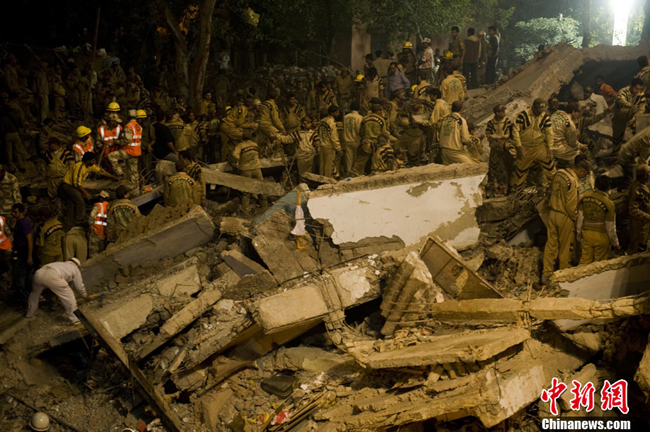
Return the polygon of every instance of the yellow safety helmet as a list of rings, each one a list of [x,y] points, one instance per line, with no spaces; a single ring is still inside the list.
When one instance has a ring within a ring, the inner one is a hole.
[[[406,41],[404,44],[403,48],[406,49],[411,49],[412,47],[412,43],[410,41]]]
[[[416,88],[417,90],[418,85],[412,85],[410,89],[411,93],[414,94],[415,94]]]
[[[446,52],[445,50],[444,57],[446,59],[453,59],[453,53],[451,51],[447,50]]]
[[[365,78],[364,75],[360,74],[358,74],[355,79],[355,82],[362,82],[364,79]]]
[[[226,106],[225,111],[227,112],[231,110],[233,108],[230,106]]]
[[[136,118],[147,118],[147,114],[145,110],[141,109],[138,109],[136,112]]]
[[[78,138],[81,138],[92,133],[91,129],[85,126],[79,126],[76,130],[76,134]]]
[[[108,104],[107,111],[114,112],[118,112],[120,111],[120,107],[118,103],[116,102],[112,102]]]

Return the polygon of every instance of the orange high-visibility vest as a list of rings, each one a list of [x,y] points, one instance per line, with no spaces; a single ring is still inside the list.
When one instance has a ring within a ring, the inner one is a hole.
[[[87,152],[90,152],[94,151],[94,147],[92,141],[89,136],[85,143],[81,143],[78,139],[74,144],[72,148],[73,148],[73,150],[82,156]]]
[[[0,250],[10,250],[12,246],[9,238],[6,234],[6,221],[5,217],[1,216],[0,217]]]
[[[105,238],[106,236],[106,232],[107,218],[109,207],[109,202],[97,202],[98,211],[94,221],[93,230],[97,236]]]
[[[132,138],[131,143],[128,144],[125,149],[126,153],[132,156],[136,157],[141,155],[142,131],[143,130],[139,123],[134,119],[125,126],[132,131]]]
[[[105,147],[104,152],[104,156],[106,156],[111,152],[119,150],[119,146],[111,144],[117,140],[122,130],[122,126],[118,124],[115,129],[110,129],[107,125],[103,125],[99,126],[98,131],[104,142]]]

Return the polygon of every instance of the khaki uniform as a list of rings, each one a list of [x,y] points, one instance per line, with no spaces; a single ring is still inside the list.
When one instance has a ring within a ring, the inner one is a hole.
[[[400,116],[399,121],[402,131],[397,140],[397,148],[401,150],[406,149],[409,162],[411,166],[419,165],[424,151],[425,143],[425,135],[424,130],[411,120],[411,117],[407,112]],[[417,115],[424,113],[424,109],[422,106],[417,112],[413,111],[412,114]]]
[[[67,261],[75,256],[82,264],[88,259],[88,240],[85,232],[83,228],[78,226],[74,226],[65,235],[64,246],[65,244],[64,256],[64,260]]]
[[[635,181],[630,188],[629,201],[630,231],[630,241],[628,247],[627,253],[632,254],[644,251],[646,248],[650,226],[650,189],[648,184],[642,184],[638,181]]]
[[[237,145],[233,151],[231,159],[231,165],[239,169],[239,173],[241,176],[255,179],[263,181],[261,166],[259,159],[259,149],[257,144],[252,141],[242,141]],[[241,207],[244,212],[248,212],[250,203],[250,193],[244,193],[241,202]],[[267,207],[267,200],[265,196],[261,195],[258,197],[262,207]]]
[[[647,160],[650,155],[650,127],[646,127],[627,142],[621,146],[618,156],[618,163],[629,171],[633,169],[636,164],[636,159],[638,158],[642,161]]]
[[[451,75],[449,75],[441,82],[440,89],[442,93],[442,98],[450,105],[456,101],[464,101],[466,98],[466,81],[465,77],[456,71]]]
[[[584,265],[589,264],[595,261],[600,261],[608,259],[610,251],[612,245],[618,247],[619,245],[616,233],[616,215],[615,206],[606,193],[601,191],[596,190],[585,193],[580,200],[578,209],[577,230],[578,236],[581,237],[581,247],[582,253],[579,264]]]
[[[371,81],[367,80],[365,82],[363,88],[361,92],[360,103],[362,112],[370,113],[371,109],[370,101],[374,98],[380,98],[380,85],[381,81],[379,77],[375,77],[375,79]]]
[[[317,144],[318,134],[311,130],[302,130],[298,131],[295,131],[288,135],[277,138],[284,144],[293,144],[295,147],[295,152],[296,164],[299,176],[303,176],[304,174],[313,172],[313,166],[316,152],[315,147]]]
[[[517,159],[515,165],[515,173],[512,179],[511,187],[518,188],[524,184],[527,178],[529,170],[535,162],[540,165],[548,181],[552,181],[554,175],[556,170],[555,163],[550,150],[552,143],[553,136],[550,118],[545,112],[536,117],[533,112],[532,108],[522,112],[517,116],[513,130],[513,143],[515,147],[524,147],[525,153],[521,159]]]
[[[633,95],[629,86],[620,90],[616,98],[612,123],[613,132],[612,133],[613,146],[612,155],[616,157],[624,138],[626,127],[634,127],[635,118],[638,113],[643,111],[645,103],[645,97],[643,91],[636,95]]]
[[[192,203],[197,204],[194,200],[196,197],[195,181],[184,172],[179,172],[169,178],[165,184],[164,193],[164,202],[165,206],[169,207],[188,206]]]
[[[243,107],[233,107],[227,114],[220,125],[221,139],[221,161],[228,161],[228,159],[235,146],[242,140],[243,132],[243,125],[246,124],[246,118],[248,111],[246,107],[242,106]]]
[[[280,118],[279,111],[275,101],[270,99],[259,106],[259,117],[258,136],[257,140],[261,155],[271,155],[272,151],[271,146],[273,136],[279,133],[285,134],[286,132],[285,127]]]
[[[320,120],[320,113],[323,109],[327,109],[331,106],[338,106],[337,100],[335,94],[330,90],[328,90],[324,93],[317,92],[316,97],[316,110],[317,116]]]
[[[128,225],[137,217],[141,215],[141,214],[137,206],[130,199],[118,199],[111,203],[108,213],[106,231],[108,241],[113,242],[117,241]]]
[[[300,129],[302,120],[306,115],[304,107],[299,104],[294,105],[296,106],[287,106],[283,109],[282,114],[285,130],[286,128],[286,134],[291,134],[291,133]]]
[[[489,121],[486,127],[486,135],[489,141],[490,149],[488,175],[488,183],[496,190],[506,192],[510,184],[510,179],[514,170],[514,164],[516,156],[516,152],[512,140],[512,134],[514,126],[513,122],[505,116],[501,121],[494,118]]]
[[[63,228],[63,224],[55,218],[52,218],[44,223],[40,228],[40,232],[34,244],[39,247],[39,260],[41,266],[54,262],[63,260],[63,239],[65,235]]]
[[[471,138],[466,120],[458,113],[453,113],[442,120],[440,131],[440,143],[442,159],[443,164],[448,165],[458,163],[474,163],[463,146],[470,143]]]
[[[186,173],[194,180],[195,184],[195,204],[200,205],[206,198],[206,184],[204,179],[202,170],[199,164],[192,161],[185,169]]]
[[[551,148],[554,158],[562,160],[566,164],[572,164],[574,159],[580,152],[578,149],[578,132],[575,124],[569,114],[561,110],[552,113],[551,120],[553,135],[552,145]]]
[[[464,49],[464,44],[459,35],[456,37],[451,39],[449,43],[448,50],[452,52],[453,56],[452,65],[457,66],[461,66],[461,59]]]
[[[430,97],[427,93],[427,89],[432,86],[431,85],[431,84],[425,80],[422,80],[416,87],[414,93],[414,97],[418,98],[424,101],[430,102]]]
[[[364,118],[357,111],[353,111],[344,116],[343,125],[343,146],[345,154],[346,172],[349,176],[352,171],[357,158],[358,151],[361,141],[361,124]]]
[[[347,76],[339,75],[337,76],[334,84],[334,88],[337,92],[339,96],[339,102],[341,103],[341,107],[343,111],[347,111],[349,108],[352,96],[352,92],[354,84],[352,77],[348,74]]]
[[[432,128],[432,145],[437,147],[440,139],[440,131],[441,121],[449,115],[451,114],[451,106],[444,99],[440,98],[436,100],[436,101],[430,117],[428,121],[423,123],[424,126],[428,126]]]
[[[635,75],[635,78],[640,78],[644,83],[644,91],[642,91],[643,95],[648,88],[649,88],[648,84],[650,83],[650,66],[646,66],[640,71]]]
[[[372,157],[372,173],[379,173],[384,172],[390,170],[395,170],[397,167],[394,150],[390,142],[387,142],[376,150]]]
[[[60,210],[60,206],[58,196],[58,190],[59,186],[62,182],[67,170],[74,167],[75,161],[73,154],[69,151],[62,148],[53,153],[48,152],[45,155],[47,162],[46,174],[47,182],[47,191],[50,202],[50,207],[55,214]]]
[[[319,175],[327,177],[333,177],[335,162],[336,164],[336,153],[341,152],[341,147],[336,122],[332,116],[329,115],[321,121],[319,128],[320,152],[320,166]]]
[[[547,228],[547,240],[544,251],[543,266],[543,276],[548,279],[553,272],[556,258],[559,258],[559,270],[568,268],[571,255],[571,246],[574,238],[575,224],[577,219],[578,197],[578,178],[572,170],[562,169],[554,175],[551,186],[551,195],[549,203],[550,213]]]
[[[352,170],[358,175],[364,175],[367,162],[376,149],[377,138],[380,134],[388,132],[386,121],[382,116],[376,113],[371,113],[362,119],[361,128],[361,144],[358,151],[356,161]]]

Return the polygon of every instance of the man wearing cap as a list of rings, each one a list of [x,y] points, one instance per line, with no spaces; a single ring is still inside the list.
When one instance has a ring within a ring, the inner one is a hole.
[[[100,157],[108,157],[109,153],[119,150],[118,140],[122,139],[122,132],[121,119],[116,111],[111,111],[108,115],[106,124],[102,124],[97,128],[98,138],[96,142],[101,143],[100,149],[102,150]],[[119,105],[115,109],[119,111]]]
[[[571,255],[571,247],[575,234],[575,226],[578,215],[578,181],[589,174],[591,170],[589,162],[583,159],[573,167],[557,171],[553,177],[551,185],[551,195],[549,201],[550,212],[547,225],[547,240],[544,250],[543,263],[542,284],[548,284],[555,267],[555,261],[559,258],[559,270],[568,268]]]
[[[77,304],[75,296],[70,284],[73,283],[75,288],[84,298],[87,297],[87,293],[80,270],[80,260],[73,258],[67,261],[50,263],[44,266],[35,273],[31,291],[28,301],[28,307],[26,318],[33,318],[38,310],[38,305],[41,294],[45,289],[49,289],[59,298],[63,305],[66,315],[71,321],[75,323],[79,321],[74,312],[77,308]]]
[[[506,117],[506,108],[502,105],[498,105],[493,108],[494,116],[487,124],[485,132],[490,146],[490,150],[488,174],[488,182],[491,193],[503,195],[507,193],[510,183],[510,178],[514,169],[514,160],[516,156],[516,151],[512,143],[512,136],[514,125],[512,121]]]
[[[393,99],[398,91],[407,91],[410,87],[410,83],[408,79],[403,72],[399,70],[396,62],[391,62],[389,67],[387,80],[387,84],[385,90],[385,94],[387,98]],[[426,74],[426,70],[422,72]]]
[[[640,78],[633,78],[629,86],[620,90],[616,98],[613,111],[612,126],[613,130],[612,135],[613,146],[612,151],[612,157],[616,158],[624,138],[627,127],[635,127],[636,115],[643,112],[645,108],[645,95],[643,91],[645,84]]]
[[[336,106],[330,106],[328,109],[328,114],[325,118],[321,120],[318,131],[320,143],[320,166],[319,175],[327,177],[333,177],[334,169],[342,153],[335,117],[339,116],[339,108]]]
[[[129,199],[130,195],[128,190],[125,185],[120,185],[116,190],[116,200],[111,203],[108,213],[106,231],[106,237],[109,242],[115,242],[120,236],[131,222],[137,217],[141,215],[138,207]]]
[[[451,38],[449,44],[448,49],[452,54],[452,59],[451,63],[452,65],[460,68],[462,64],[462,59],[464,52],[465,47],[463,42],[460,38],[460,28],[454,25],[451,29]]]
[[[130,121],[124,128],[122,136],[114,143],[117,145],[116,150],[109,153],[107,158],[111,164],[114,173],[119,176],[124,176],[124,170],[119,162],[124,161],[127,173],[127,179],[131,184],[133,189],[139,190],[139,182],[138,159],[141,155],[142,135],[143,130],[137,119],[137,114],[136,110],[132,109],[128,113]]]
[[[471,143],[471,138],[466,120],[461,116],[461,112],[463,104],[459,101],[454,101],[451,106],[452,113],[442,120],[440,130],[440,144],[442,160],[443,164],[448,165],[458,163],[475,163],[468,154],[465,146]]]
[[[399,63],[402,67],[404,73],[410,80],[415,81],[415,67],[416,59],[412,49],[412,44],[410,41],[406,41],[403,46],[402,52],[398,55],[398,59]]]
[[[481,45],[480,40],[476,37],[474,28],[469,28],[467,31],[468,36],[464,41],[464,48],[462,57],[463,73],[469,83],[468,88],[472,89],[478,87],[477,68],[480,55],[480,51]]]
[[[538,163],[550,184],[556,171],[555,164],[551,151],[553,136],[551,120],[546,111],[546,102],[538,97],[533,103],[532,107],[519,113],[514,124],[512,136],[517,155],[514,174],[511,180],[511,192],[521,187],[526,181],[530,167]]]
[[[423,38],[422,43],[424,50],[423,55],[419,63],[419,72],[423,72],[428,79],[429,77],[430,79],[434,63],[434,54],[433,50],[431,46],[431,39],[427,37],[428,38]]]

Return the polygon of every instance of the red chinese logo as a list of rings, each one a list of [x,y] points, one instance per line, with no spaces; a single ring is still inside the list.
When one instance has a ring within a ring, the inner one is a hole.
[[[579,411],[581,407],[585,407],[587,412],[591,412],[594,408],[594,399],[595,389],[594,385],[590,382],[583,387],[579,381],[573,380],[572,382],[574,387],[571,391],[575,397],[570,401],[570,406],[573,411]]]
[[[630,411],[627,402],[627,382],[624,380],[620,380],[612,384],[607,380],[605,380],[603,388],[601,391],[601,406],[602,410],[611,410],[615,408],[619,409],[621,413],[626,414]]]
[[[567,388],[566,384],[559,382],[558,378],[553,378],[551,388],[542,390],[541,397],[542,402],[550,402],[550,410],[553,415],[558,416],[557,400],[561,395]]]

